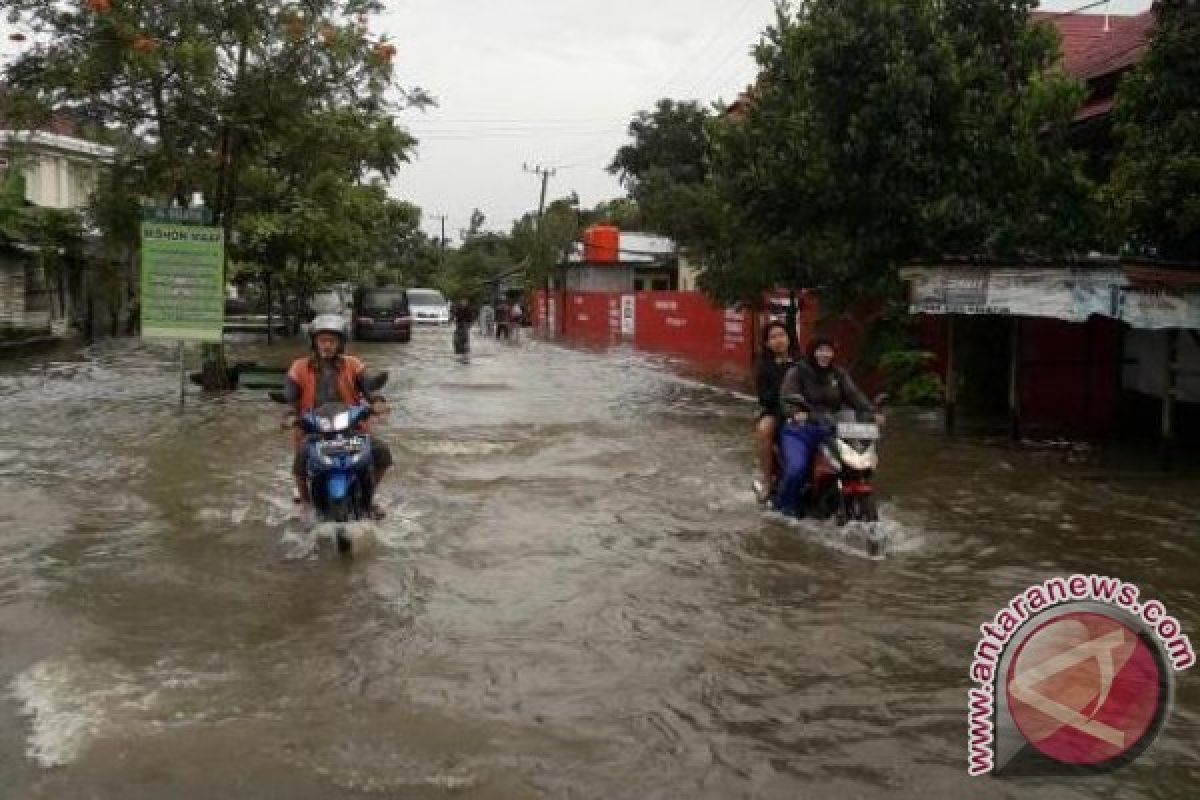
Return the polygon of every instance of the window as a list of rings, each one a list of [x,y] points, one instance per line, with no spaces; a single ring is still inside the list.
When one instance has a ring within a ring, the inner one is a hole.
[[[367,313],[398,312],[408,310],[404,290],[379,290],[367,289],[362,292],[359,309]]]
[[[444,297],[440,292],[434,290],[418,289],[408,290],[408,300],[411,305],[422,306],[443,306],[447,303]]]

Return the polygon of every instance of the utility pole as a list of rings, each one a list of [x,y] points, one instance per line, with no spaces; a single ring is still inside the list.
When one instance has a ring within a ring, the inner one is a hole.
[[[541,186],[536,229],[536,240],[539,256],[541,253],[543,218],[549,178],[556,174],[556,168],[545,168],[538,166],[531,169],[527,164],[523,167],[525,172],[538,175],[541,179]],[[552,333],[550,329],[551,273],[552,265],[548,265],[545,283],[544,329],[548,339]]]
[[[445,263],[446,237],[445,230],[447,215],[443,214],[432,216],[440,221],[441,229],[439,259],[439,267],[444,269]]]

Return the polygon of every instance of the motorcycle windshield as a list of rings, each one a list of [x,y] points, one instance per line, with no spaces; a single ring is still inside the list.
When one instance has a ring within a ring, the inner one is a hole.
[[[322,434],[343,433],[351,430],[357,420],[353,407],[340,403],[328,403],[314,410],[312,414],[314,426],[318,432]]]

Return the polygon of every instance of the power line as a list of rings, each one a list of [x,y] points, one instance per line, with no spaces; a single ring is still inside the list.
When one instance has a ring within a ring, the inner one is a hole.
[[[609,118],[537,118],[533,117],[521,119],[507,118],[445,118],[426,115],[422,115],[421,119],[425,119],[433,122],[451,124],[474,124],[478,123],[497,124],[517,123],[522,124],[585,124],[610,122]]]
[[[1063,17],[1075,15],[1100,6],[1109,4],[1112,0],[1095,0],[1077,8],[1061,12],[1042,12],[1047,15],[1042,17],[1042,21],[1057,19]]]
[[[465,132],[425,134],[419,131],[408,131],[420,141],[468,141],[484,139],[522,139],[530,137],[533,133],[528,131],[506,132]],[[553,136],[564,137],[583,138],[605,136],[620,136],[617,131],[571,131],[569,132],[554,132]]]
[[[730,50],[725,53],[721,60],[715,62],[715,66],[708,71],[695,85],[694,96],[700,97],[709,92],[717,89],[725,72],[725,67],[731,63],[739,53],[749,55],[749,49],[746,40],[738,41]],[[711,83],[714,77],[718,78],[715,84]]]
[[[611,121],[603,125],[548,126],[532,125],[485,126],[434,126],[412,125],[407,126],[407,130],[438,134],[454,133],[535,132],[555,133],[562,132],[570,133],[575,132],[609,131],[615,128],[623,128],[628,123]]]
[[[662,84],[655,92],[650,101],[655,101],[661,97],[675,79],[679,77],[690,67],[693,60],[715,43],[720,36],[727,31],[729,26],[745,12],[755,0],[746,0],[736,10],[733,14],[721,21],[705,44],[684,61]]]

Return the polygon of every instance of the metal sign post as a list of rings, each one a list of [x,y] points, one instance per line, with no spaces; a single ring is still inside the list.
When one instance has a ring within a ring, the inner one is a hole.
[[[181,410],[185,405],[186,393],[185,395],[186,385],[185,358],[185,345],[183,341],[179,341],[178,345],[179,367],[179,400]]]

